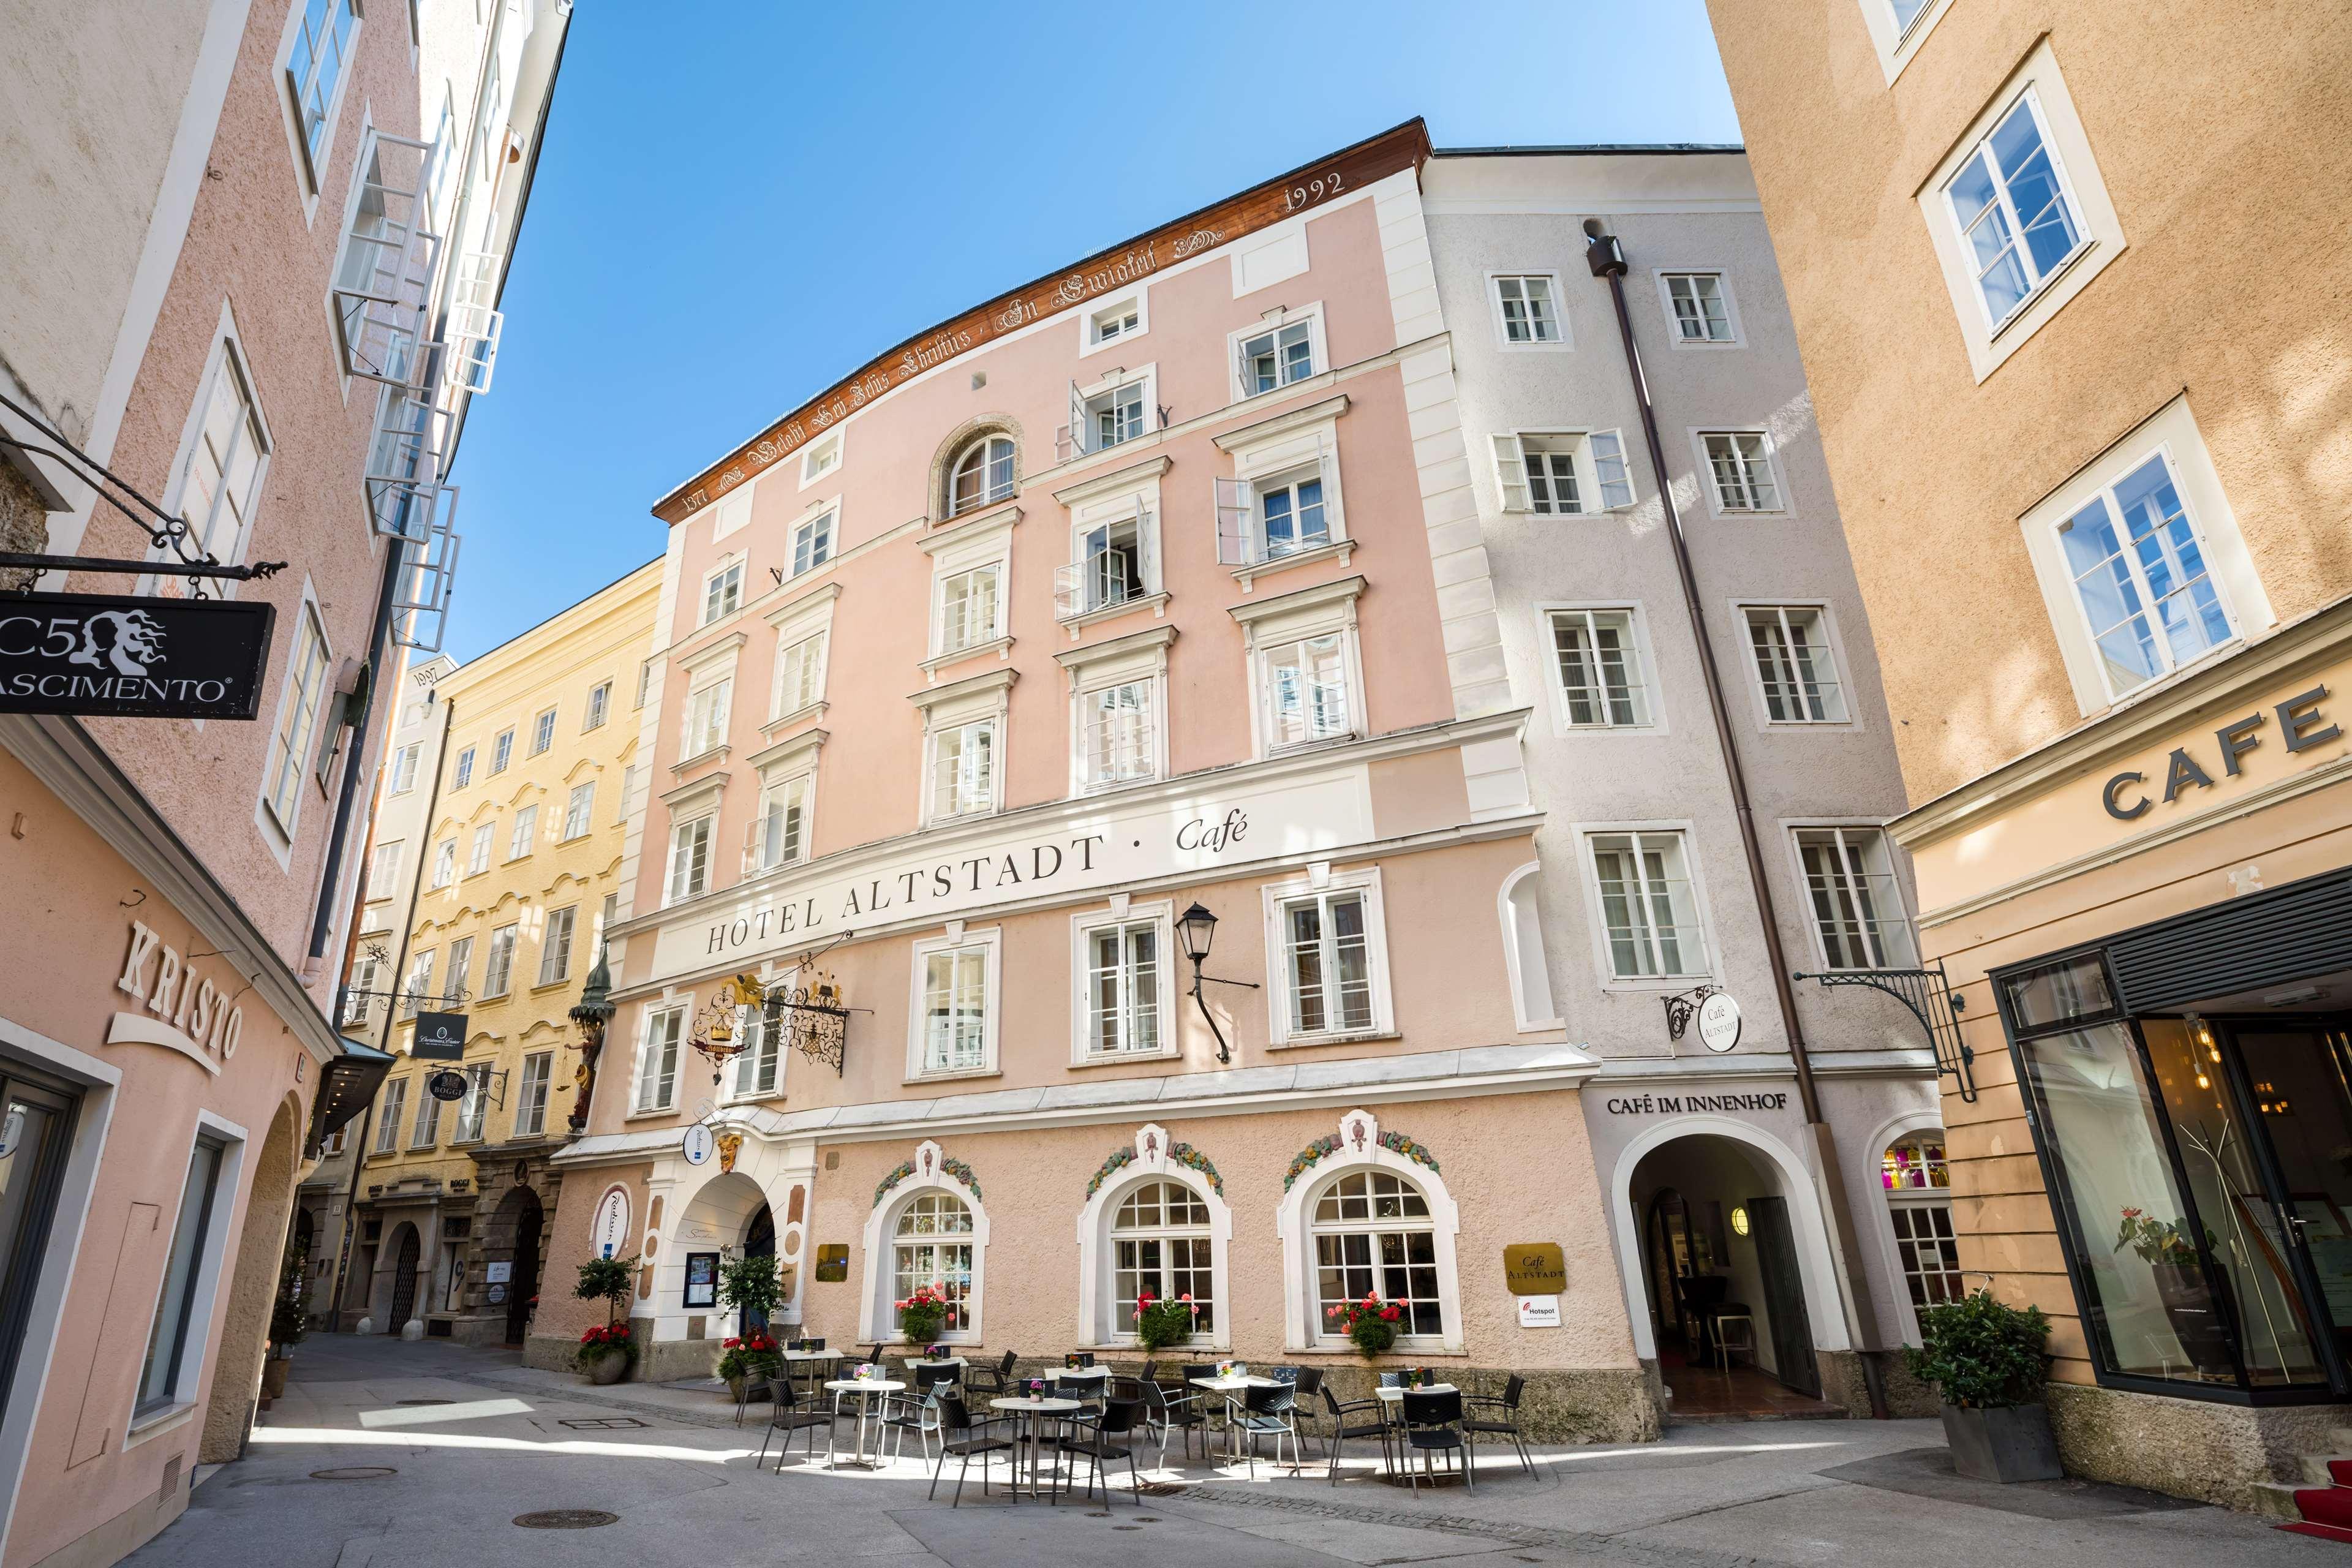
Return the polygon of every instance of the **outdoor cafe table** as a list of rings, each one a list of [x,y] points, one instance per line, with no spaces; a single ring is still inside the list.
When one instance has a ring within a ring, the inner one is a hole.
[[[1225,1398],[1226,1405],[1229,1458],[1238,1458],[1240,1426],[1234,1418],[1244,1392],[1250,1388],[1282,1386],[1281,1380],[1250,1374],[1236,1376],[1194,1378],[1188,1380],[1191,1385],[1220,1394]]]
[[[1039,1496],[1046,1417],[1072,1414],[1081,1408],[1082,1401],[1061,1398],[1000,1397],[990,1401],[992,1409],[1013,1414],[1018,1434],[1021,1416],[1025,1413],[1030,1416],[1028,1437],[1031,1459],[1031,1496]],[[1019,1452],[1016,1445],[1012,1487],[1014,1497],[1019,1498]]]
[[[873,1397],[902,1392],[908,1386],[902,1382],[885,1379],[844,1379],[826,1382],[824,1387],[837,1395],[855,1393],[859,1397],[854,1458],[844,1463],[849,1468],[878,1468],[881,1426],[876,1426],[877,1441],[874,1459],[866,1458],[866,1436]],[[828,1468],[835,1468],[835,1443],[829,1428],[828,1449]]]
[[[1391,1425],[1400,1424],[1402,1417],[1402,1400],[1409,1393],[1439,1394],[1456,1392],[1455,1385],[1448,1384],[1432,1384],[1411,1389],[1401,1386],[1382,1385],[1376,1388],[1374,1393],[1386,1407],[1382,1413]],[[1402,1467],[1409,1467],[1411,1462],[1400,1445],[1398,1460],[1382,1479],[1393,1482],[1402,1481],[1404,1478]]]
[[[832,1363],[843,1359],[844,1352],[837,1350],[787,1350],[781,1352],[787,1378],[797,1379],[801,1366],[820,1363]]]

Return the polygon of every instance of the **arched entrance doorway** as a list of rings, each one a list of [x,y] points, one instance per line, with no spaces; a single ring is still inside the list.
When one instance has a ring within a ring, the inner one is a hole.
[[[403,1223],[393,1241],[394,1272],[391,1305],[383,1331],[397,1335],[415,1313],[417,1279],[421,1247],[417,1231],[413,1224]]]
[[[771,1207],[763,1202],[747,1225],[741,1245],[741,1254],[747,1258],[764,1257],[773,1258],[776,1249],[776,1226]],[[747,1332],[754,1329],[766,1330],[769,1326],[768,1314],[763,1311],[747,1309],[740,1331]]]
[[[294,1235],[293,1214],[299,1138],[298,1107],[289,1101],[280,1105],[256,1157],[243,1226],[237,1243],[227,1308],[199,1447],[200,1462],[225,1462],[241,1457],[251,1424],[272,1310]]]
[[[535,1191],[526,1185],[509,1191],[493,1223],[491,1236],[508,1247],[509,1277],[506,1281],[504,1343],[513,1345],[524,1342],[530,1315],[530,1303],[538,1293],[541,1264],[541,1246],[544,1225],[543,1207]],[[499,1259],[488,1259],[493,1267]]]
[[[760,1184],[740,1171],[713,1175],[687,1201],[675,1225],[676,1274],[666,1274],[657,1288],[665,1310],[709,1311],[708,1307],[687,1307],[684,1301],[684,1258],[691,1253],[723,1253],[739,1258],[756,1251],[774,1255],[777,1227]]]
[[[1670,1414],[1680,1418],[1832,1413],[1820,1398],[1822,1387],[1815,1351],[1817,1319],[1836,1320],[1837,1304],[1811,1300],[1787,1181],[1779,1163],[1751,1144],[1728,1137],[1694,1132],[1664,1142],[1641,1156],[1632,1171],[1628,1196],[1640,1221],[1639,1247],[1643,1300],[1663,1379],[1674,1396]]]

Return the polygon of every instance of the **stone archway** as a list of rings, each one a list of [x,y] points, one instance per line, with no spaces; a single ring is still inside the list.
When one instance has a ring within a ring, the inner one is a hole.
[[[536,1191],[529,1185],[516,1185],[503,1194],[483,1232],[480,1253],[485,1306],[503,1318],[503,1343],[522,1343],[530,1316],[530,1302],[537,1295],[545,1219],[543,1206]],[[496,1278],[500,1264],[506,1265],[504,1280]]]
[[[197,1457],[200,1463],[227,1462],[242,1456],[254,1413],[272,1309],[288,1249],[299,1145],[299,1105],[289,1097],[277,1110],[257,1160],[237,1247],[236,1268],[223,1320]]]

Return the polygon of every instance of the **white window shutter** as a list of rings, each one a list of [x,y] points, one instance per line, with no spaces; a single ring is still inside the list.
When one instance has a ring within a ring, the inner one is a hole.
[[[1086,613],[1086,589],[1088,563],[1083,560],[1056,567],[1055,584],[1055,619],[1060,620],[1069,619]]]
[[[1148,595],[1161,592],[1157,521],[1141,498],[1138,498],[1136,521],[1139,553],[1139,571],[1142,591]]]
[[[1255,506],[1254,489],[1247,481],[1220,478],[1214,479],[1218,556],[1220,563],[1231,566],[1254,564],[1252,548],[1252,514]]]
[[[1522,444],[1517,434],[1496,434],[1491,437],[1503,509],[1505,512],[1528,512],[1532,509]]]

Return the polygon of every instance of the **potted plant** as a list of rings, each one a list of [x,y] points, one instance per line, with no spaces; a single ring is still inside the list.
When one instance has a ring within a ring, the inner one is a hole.
[[[2060,1479],[2063,1473],[2042,1395],[2050,1359],[2044,1348],[2050,1325],[2039,1308],[2015,1309],[1997,1301],[1987,1289],[1979,1289],[1963,1300],[1931,1306],[1920,1313],[1923,1345],[1905,1351],[1906,1365],[1914,1375],[1937,1388],[1943,1401],[1942,1420],[1957,1471],[1971,1479],[2004,1482]]]
[[[725,1381],[732,1396],[741,1404],[750,1384],[762,1384],[782,1374],[783,1361],[780,1345],[763,1331],[753,1330],[739,1337],[729,1337],[722,1342],[723,1352],[717,1367],[717,1375]]]
[[[290,1371],[290,1352],[309,1332],[308,1309],[305,1304],[309,1256],[308,1244],[298,1241],[285,1258],[271,1316],[268,1336],[268,1349],[262,1373],[262,1396],[272,1402],[282,1394]]]
[[[762,1254],[727,1258],[721,1265],[714,1291],[716,1302],[723,1313],[739,1313],[738,1331],[747,1334],[755,1328],[765,1328],[781,1307],[783,1297],[780,1262],[774,1256]]]
[[[2186,1356],[2200,1372],[2235,1378],[2232,1347],[2223,1316],[2225,1307],[2234,1310],[2234,1300],[2226,1300],[2227,1279],[2207,1275],[2194,1242],[2185,1232],[2186,1221],[2159,1222],[2136,1207],[2124,1207],[2115,1251],[2128,1248],[2147,1264],[2162,1307]],[[2209,1231],[2209,1248],[2217,1242]]]
[[[619,1322],[620,1312],[632,1297],[637,1258],[594,1258],[579,1266],[575,1299],[604,1301],[607,1305],[607,1321],[603,1330],[583,1334],[575,1361],[598,1384],[619,1381],[636,1353],[625,1324]],[[616,1359],[610,1355],[610,1347],[617,1346],[625,1354]],[[594,1341],[597,1352],[591,1356],[591,1335],[604,1335]],[[612,1338],[617,1327],[619,1339]],[[606,1361],[614,1362],[608,1371]]]
[[[910,1343],[926,1344],[935,1341],[944,1328],[950,1306],[941,1285],[934,1283],[916,1287],[909,1296],[893,1303],[898,1314],[900,1333]]]
[[[1188,1341],[1195,1331],[1197,1310],[1189,1292],[1173,1299],[1160,1299],[1147,1289],[1139,1294],[1136,1314],[1136,1332],[1140,1348],[1152,1352]]]
[[[1327,1320],[1346,1333],[1365,1359],[1375,1359],[1393,1347],[1402,1313],[1397,1304],[1382,1301],[1375,1293],[1369,1293],[1360,1300],[1337,1304],[1327,1310]]]
[[[574,1363],[593,1384],[606,1385],[621,1381],[635,1358],[636,1351],[628,1323],[621,1322],[590,1327],[583,1332]]]

